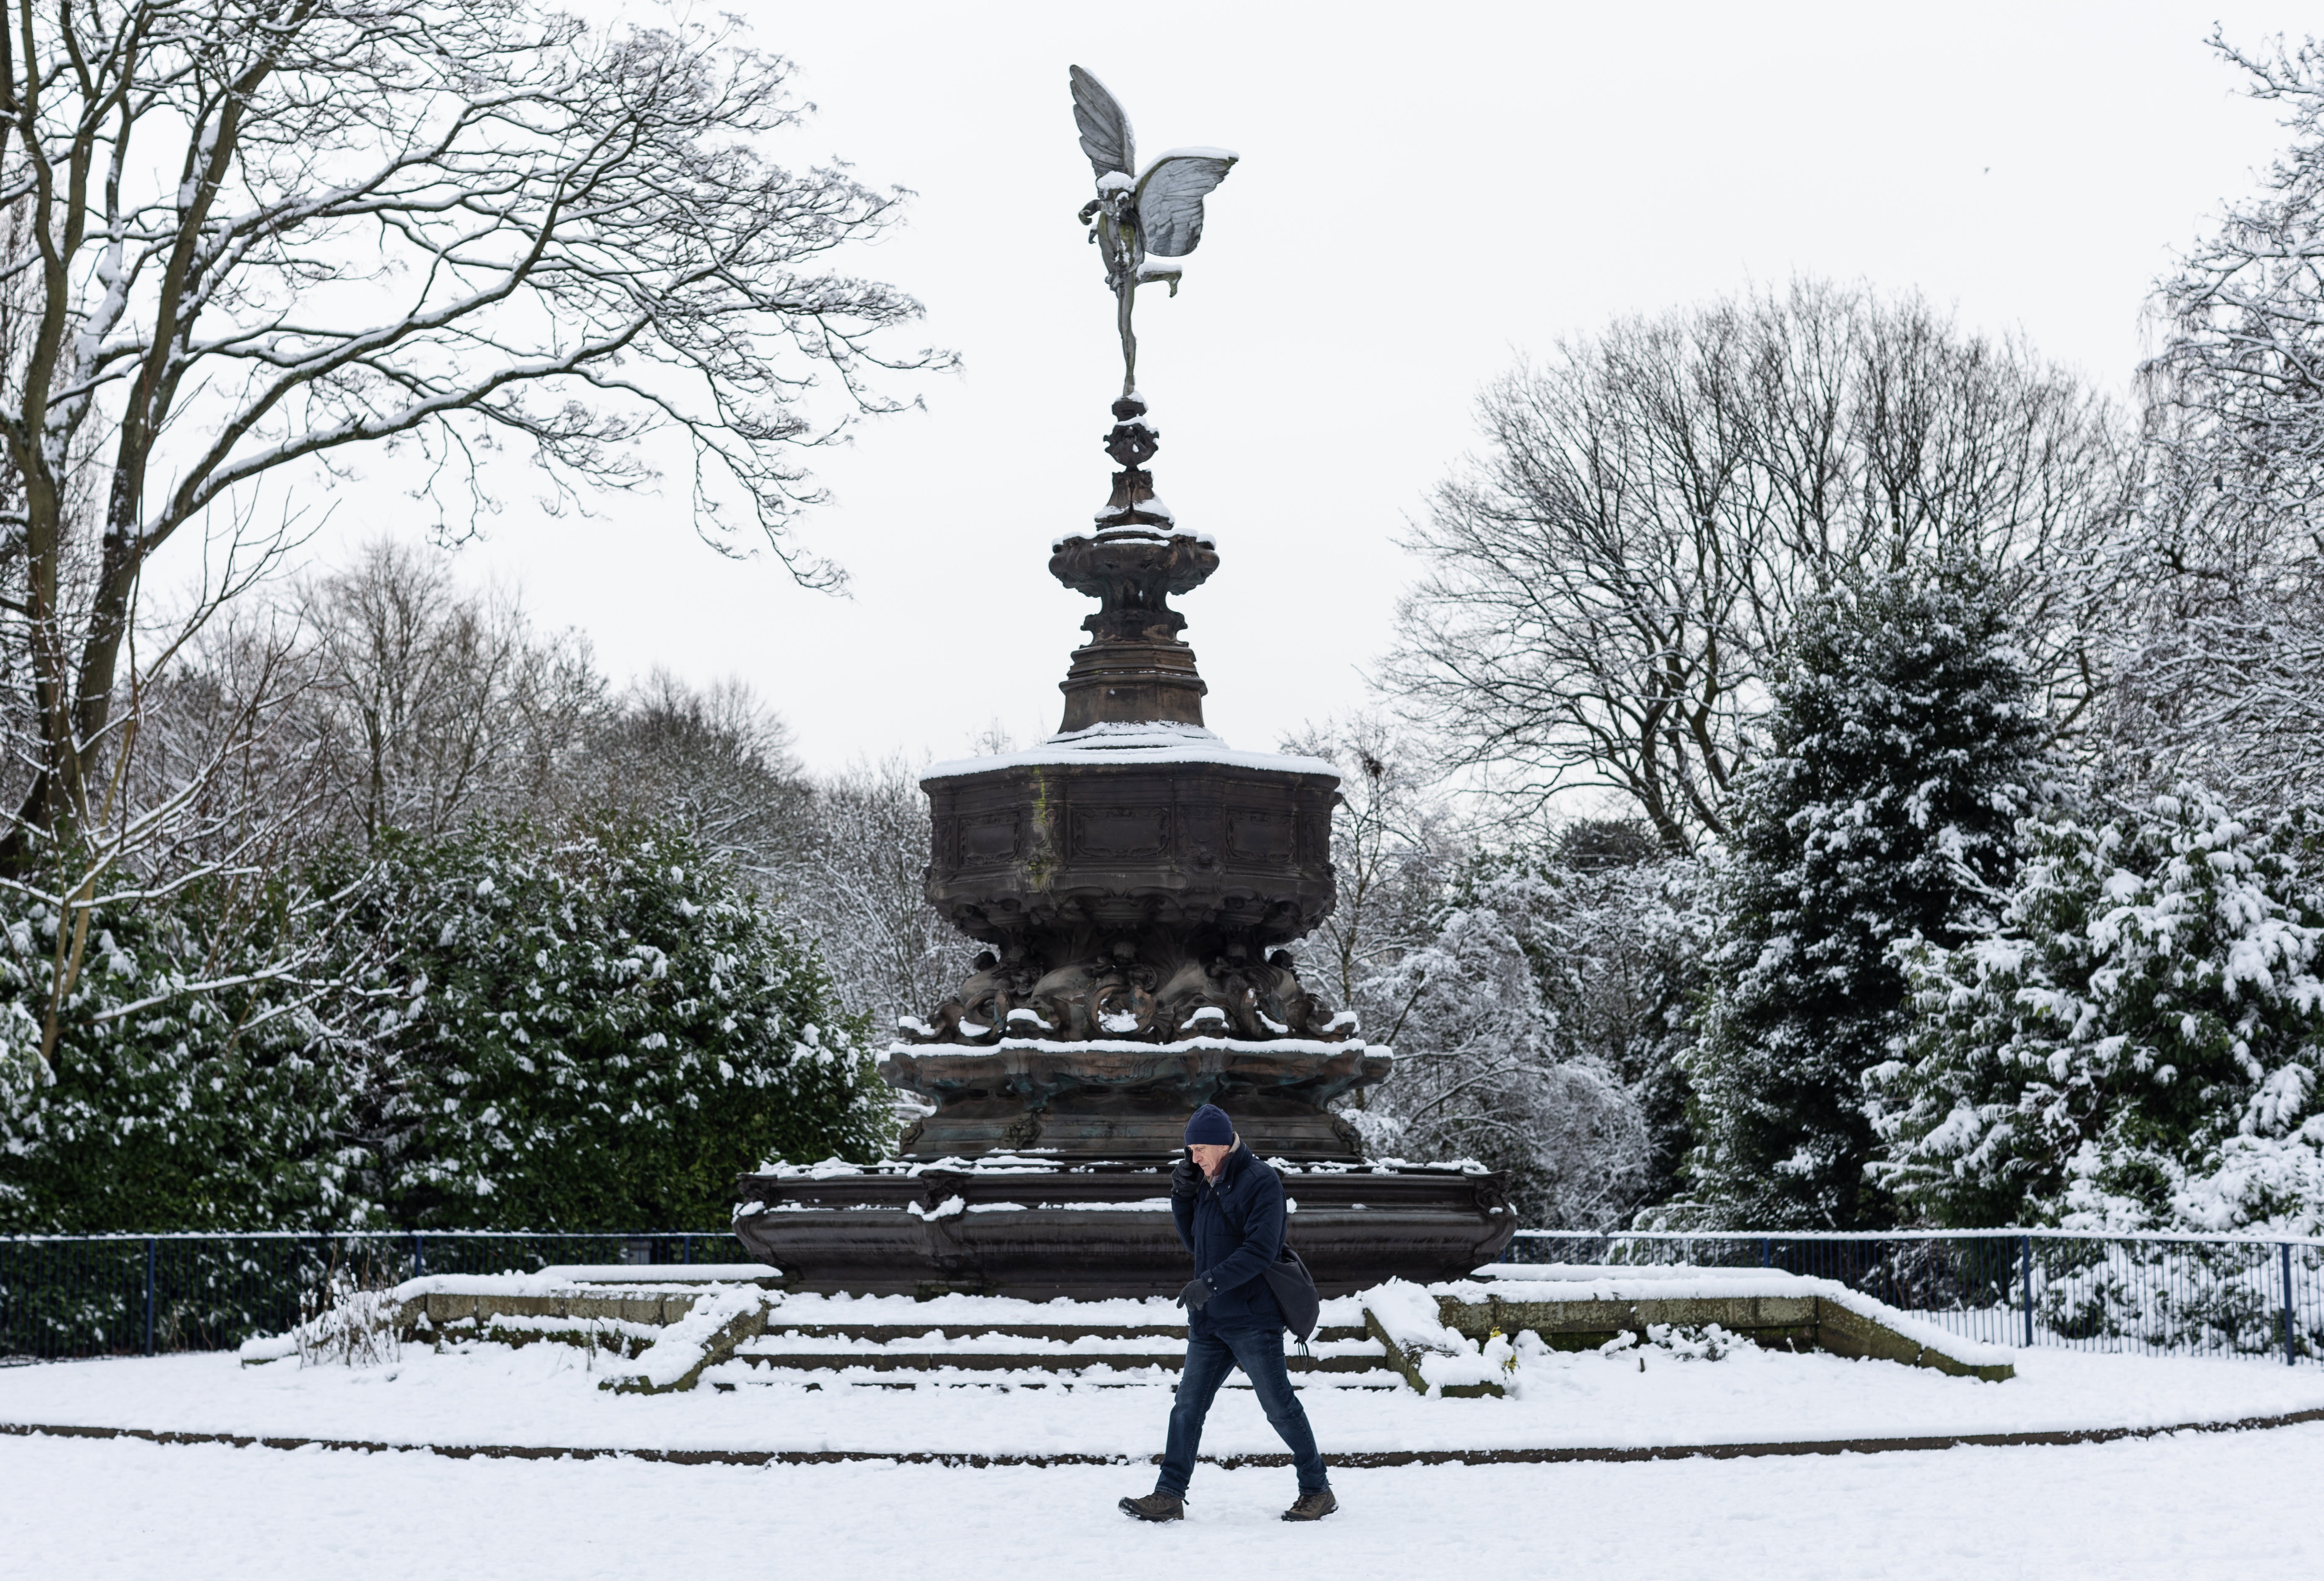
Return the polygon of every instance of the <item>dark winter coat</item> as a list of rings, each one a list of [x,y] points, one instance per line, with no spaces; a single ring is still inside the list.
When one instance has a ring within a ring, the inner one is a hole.
[[[1279,1176],[1240,1144],[1227,1157],[1215,1184],[1198,1171],[1192,1190],[1173,1190],[1172,1207],[1180,1237],[1193,1255],[1196,1270],[1214,1291],[1205,1305],[1190,1313],[1190,1331],[1200,1335],[1222,1328],[1285,1328],[1282,1311],[1263,1275],[1281,1253],[1286,1232],[1286,1201]]]

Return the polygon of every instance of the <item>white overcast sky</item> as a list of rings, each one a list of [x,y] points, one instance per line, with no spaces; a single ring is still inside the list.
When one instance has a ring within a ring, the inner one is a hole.
[[[2119,392],[2140,354],[2148,285],[2278,146],[2274,119],[2202,45],[2215,18],[2242,43],[2315,24],[2316,12],[2282,4],[1620,5],[993,4],[725,0],[799,68],[799,87],[820,109],[786,158],[844,157],[865,180],[915,189],[908,225],[853,262],[927,302],[926,338],[963,354],[959,375],[899,381],[927,409],[872,423],[816,465],[838,498],[803,524],[806,539],[853,573],[851,598],[800,592],[770,557],[736,565],[692,538],[681,501],[622,502],[594,522],[503,514],[460,556],[463,575],[518,585],[540,621],[586,630],[617,678],[661,664],[698,683],[739,676],[788,721],[811,767],[890,754],[955,756],[995,721],[1022,744],[1056,729],[1062,671],[1089,604],[1046,576],[1048,542],[1102,504],[1111,464],[1098,448],[1120,366],[1099,263],[1074,216],[1093,186],[1074,141],[1065,74],[1070,61],[1095,70],[1126,103],[1143,152],[1202,142],[1240,152],[1178,298],[1140,293],[1141,386],[1164,438],[1156,480],[1182,523],[1216,535],[1224,564],[1209,585],[1178,601],[1210,687],[1209,722],[1236,745],[1263,749],[1302,722],[1359,708],[1412,565],[1393,540],[1471,441],[1473,392],[1517,356],[1607,322],[1804,273],[1921,291],[1977,329],[2022,331],[2040,351]],[[392,490],[342,501],[318,552],[397,527]]]

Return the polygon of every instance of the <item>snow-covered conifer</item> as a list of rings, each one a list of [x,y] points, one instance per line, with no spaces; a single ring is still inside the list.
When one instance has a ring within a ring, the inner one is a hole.
[[[1808,605],[1787,640],[1762,755],[1744,776],[1721,882],[1720,935],[1711,960],[1712,991],[1704,1037],[1689,1060],[1698,1108],[1688,1218],[1743,1227],[1864,1227],[1890,1222],[1892,1203],[1864,1174],[1876,1144],[1861,1080],[1907,1029],[1907,987],[1893,950],[1915,938],[1956,946],[1972,935],[2015,866],[2014,824],[2028,808],[2044,734],[2022,660],[1975,571],[1959,563],[1876,574]]]
[[[2324,1106],[2316,1087],[2324,1051],[2324,817],[2310,810],[2263,824],[2240,819],[2200,787],[2188,787],[2092,819],[2052,818],[2031,829],[2028,859],[1995,929],[1952,950],[1926,949],[1912,963],[1922,1019],[1902,1058],[1877,1074],[1892,1155],[1877,1172],[1916,1212],[1948,1225],[2052,1222],[2079,1227],[2324,1234]]]

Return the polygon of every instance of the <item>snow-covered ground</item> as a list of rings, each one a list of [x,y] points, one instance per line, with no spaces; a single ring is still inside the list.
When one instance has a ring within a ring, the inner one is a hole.
[[[1315,1528],[1275,1519],[1294,1491],[1287,1469],[1199,1467],[1185,1525],[1147,1528],[1114,1512],[1115,1499],[1149,1489],[1169,1400],[1169,1372],[1082,1378],[954,1372],[897,1389],[898,1374],[781,1374],[729,1361],[688,1393],[618,1396],[597,1389],[606,1360],[562,1345],[465,1343],[358,1368],[204,1355],[0,1369],[0,1421],[419,1445],[1106,1457],[1115,1464],[943,1466],[877,1459],[756,1466],[493,1457],[0,1435],[0,1576],[323,1581],[441,1574],[568,1581],[650,1573],[748,1576],[1173,1577],[1219,1567],[1348,1581],[1506,1574],[1582,1578],[2132,1577],[2324,1573],[2324,1532],[2310,1513],[2324,1464],[2324,1422],[2253,1431],[2186,1433],[2107,1443],[1663,1461],[1341,1466],[1333,1474],[1344,1510]],[[1526,1344],[1507,1399],[1434,1399],[1314,1375],[1303,1395],[1326,1454],[1872,1439],[2229,1421],[2324,1409],[2324,1368],[2025,1351],[2015,1380],[1993,1384],[1885,1362],[1736,1348],[1713,1361],[1664,1345],[1565,1355]],[[966,1297],[932,1302],[815,1298],[784,1305],[792,1321],[923,1322],[954,1336],[1057,1313]],[[1229,1390],[1214,1409],[1204,1450],[1218,1457],[1281,1452],[1248,1390]],[[1084,1308],[1084,1320],[1128,1325],[1168,1320],[1161,1302]],[[759,1348],[784,1352],[780,1319]],[[1083,1341],[1093,1357],[1123,1340]]]
[[[1287,1470],[1199,1471],[1185,1524],[1138,1526],[1112,1511],[1114,1499],[1151,1484],[1144,1466],[964,1469],[875,1463],[748,1467],[588,1461],[450,1460],[424,1454],[157,1446],[141,1442],[0,1438],[0,1572],[86,1581],[353,1581],[372,1577],[490,1576],[495,1581],[582,1581],[650,1575],[805,1580],[845,1576],[1172,1581],[1209,1573],[1360,1581],[1489,1576],[1729,1581],[2209,1578],[2324,1574],[2324,1525],[2314,1519],[2314,1490],[2324,1476],[2324,1424],[2262,1432],[2184,1436],[2101,1445],[1731,1460],[1343,1470],[1333,1475],[1343,1510],[1317,1526],[1285,1525],[1275,1518],[1294,1490]],[[137,1374],[143,1363],[32,1371]]]
[[[950,1386],[887,1387],[899,1374],[780,1375],[733,1360],[712,1369],[690,1393],[616,1396],[596,1388],[606,1360],[566,1346],[465,1344],[438,1352],[412,1346],[391,1366],[302,1366],[294,1358],[247,1368],[224,1354],[0,1369],[0,1423],[67,1424],[392,1443],[586,1448],[1111,1456],[1158,1452],[1172,1375],[1157,1368],[1137,1387],[1102,1387],[1032,1374],[949,1374]],[[1612,1355],[1526,1350],[1510,1399],[1427,1399],[1406,1389],[1352,1390],[1316,1377],[1303,1397],[1326,1453],[1649,1446],[1985,1434],[2227,1421],[2324,1408],[2324,1369],[2264,1363],[2084,1355],[2040,1349],[2019,1354],[2019,1377],[1993,1384],[1886,1362],[1761,1351],[1746,1344],[1713,1362],[1649,1347]],[[1233,1389],[1215,1407],[1203,1448],[1213,1456],[1281,1452],[1249,1391]]]

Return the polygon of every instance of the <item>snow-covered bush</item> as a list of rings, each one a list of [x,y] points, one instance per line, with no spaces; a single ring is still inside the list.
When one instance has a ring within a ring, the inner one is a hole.
[[[1943,1224],[2055,1223],[2070,1227],[2324,1233],[2324,1105],[2316,1085],[2324,1063],[2324,817],[2311,811],[2263,823],[2245,821],[2198,786],[2105,816],[2034,824],[2028,859],[1994,929],[1953,949],[1924,948],[1910,961],[1921,1018],[1901,1057],[1873,1073],[1890,1156],[1877,1170],[1884,1182],[1921,1214]]]
[[[1613,1358],[1636,1354],[1643,1370],[1644,1352],[1650,1349],[1669,1359],[1718,1361],[1731,1354],[1740,1340],[1716,1322],[1699,1326],[1649,1323],[1642,1335],[1637,1330],[1626,1330],[1597,1347],[1599,1354]]]
[[[1739,784],[1720,889],[1720,936],[1709,961],[1713,988],[1702,1039],[1689,1056],[1699,1130],[1684,1220],[1735,1227],[1872,1227],[1890,1222],[1894,1207],[1864,1173],[1877,1147],[1860,1080],[1910,1027],[1906,985],[1893,948],[1914,938],[1953,946],[1973,935],[2015,866],[2015,822],[2029,804],[2045,727],[2034,707],[2024,665],[1973,568],[1957,565],[1885,573],[1810,604],[1789,638],[1762,754]]]
[[[526,825],[481,824],[434,839],[391,834],[367,851],[349,842],[309,866],[312,892],[341,897],[324,919],[275,904],[272,887],[211,885],[94,915],[83,967],[60,999],[55,1048],[40,1052],[59,953],[53,911],[23,907],[0,919],[0,1226],[21,1231],[393,1227],[625,1228],[707,1227],[726,1219],[733,1174],[768,1157],[878,1156],[893,1123],[859,1019],[842,1010],[816,954],[783,931],[735,869],[674,825],[641,823],[558,836]]]
[[[723,1223],[734,1174],[766,1158],[879,1157],[889,1141],[891,1112],[860,1020],[841,1011],[818,959],[779,929],[728,869],[682,831],[640,823],[556,840],[521,826],[482,825],[448,841],[388,841],[368,857],[378,868],[350,933],[369,942],[376,961],[359,985],[373,998],[363,1036],[372,1060],[374,1110],[366,1117],[366,1182],[399,1226],[598,1229]]]
[[[1548,869],[1551,903],[1531,951],[1544,998],[1557,1018],[1561,1045],[1570,1058],[1594,1060],[1617,1074],[1646,1127],[1647,1153],[1634,1202],[1655,1205],[1672,1195],[1692,1140],[1688,1112],[1692,1097],[1683,1062],[1693,1041],[1713,921],[1708,907],[1711,868],[1702,859],[1667,856],[1636,822],[1585,821],[1563,830]]]
[[[1674,1111],[1670,1048],[1676,1013],[1673,964],[1686,916],[1680,879],[1654,860],[1594,875],[1522,856],[1473,856],[1446,886],[1425,936],[1360,988],[1366,1030],[1392,1042],[1397,1052],[1395,1076],[1349,1113],[1374,1153],[1411,1157],[1471,1156],[1510,1173],[1513,1201],[1527,1225],[1595,1227],[1619,1221],[1668,1174],[1667,1147],[1658,1155],[1655,1101]]]
[[[1333,850],[1340,887],[1336,910],[1301,948],[1305,974],[1360,1013],[1366,1037],[1397,1050],[1397,1071],[1386,1085],[1359,1092],[1343,1111],[1374,1156],[1476,1157],[1510,1172],[1518,1212],[1534,1226],[1601,1227],[1665,1195],[1686,1145],[1684,1080],[1675,1057],[1691,1034],[1691,1011],[1708,924],[1699,901],[1702,868],[1693,859],[1670,856],[1639,821],[1580,820],[1543,841],[1463,828],[1463,807],[1435,782],[1424,745],[1375,717],[1286,740],[1286,749],[1332,758],[1342,768],[1343,802],[1334,813]]]
[[[318,951],[270,887],[204,883],[162,902],[98,909],[80,922],[69,912],[60,945],[57,908],[20,902],[0,914],[0,1230],[15,1233],[270,1227],[366,1221],[348,1192],[350,1134],[363,1075],[350,1051],[318,1042],[312,997]],[[74,933],[86,933],[80,969],[71,971]],[[57,1034],[45,1056],[42,1044],[51,1012]],[[281,966],[304,960],[305,968],[286,978]]]
[[[401,1357],[401,1346],[394,1322],[402,1306],[391,1287],[362,1283],[345,1270],[336,1270],[322,1288],[301,1296],[302,1320],[287,1337],[301,1366],[337,1365],[354,1366],[392,1363]]]

